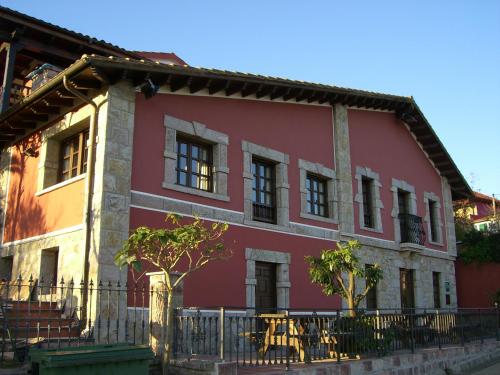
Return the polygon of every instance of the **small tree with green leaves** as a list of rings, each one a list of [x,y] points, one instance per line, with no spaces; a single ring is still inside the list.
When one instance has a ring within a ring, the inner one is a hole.
[[[354,253],[362,247],[358,241],[353,240],[345,243],[338,243],[336,249],[330,249],[322,250],[320,257],[306,256],[305,260],[309,265],[309,275],[312,282],[321,286],[324,294],[328,296],[337,294],[346,300],[349,310],[349,316],[354,317],[359,304],[366,296],[369,291],[382,277],[382,271],[376,263],[373,267],[366,268],[360,264],[359,259]],[[366,279],[366,287],[361,293],[357,294],[356,287],[356,278]]]
[[[229,228],[227,223],[213,223],[209,225],[197,217],[189,224],[181,224],[181,216],[169,214],[166,219],[166,228],[158,228],[140,227],[134,230],[119,252],[115,255],[115,263],[120,267],[128,265],[132,266],[134,270],[141,271],[142,261],[148,262],[164,272],[165,284],[167,299],[166,335],[162,362],[164,375],[168,373],[168,366],[170,362],[173,334],[173,306],[172,302],[174,293],[188,275],[202,268],[212,261],[226,259],[232,255],[231,251],[225,247],[222,238]],[[175,278],[171,275],[175,273]]]

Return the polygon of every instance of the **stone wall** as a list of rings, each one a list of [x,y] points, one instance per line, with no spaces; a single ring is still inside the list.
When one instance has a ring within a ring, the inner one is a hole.
[[[24,240],[16,241],[6,244],[1,248],[1,257],[12,256],[13,260],[12,279],[17,278],[20,274],[26,282],[31,275],[35,279],[39,278],[40,272],[42,251],[57,248],[58,252],[58,282],[63,277],[66,283],[73,279],[75,283],[79,283],[83,275],[83,233],[81,225],[60,231],[54,232]],[[45,280],[45,282],[50,282],[53,280]]]
[[[404,251],[399,251],[370,246],[363,246],[359,254],[362,263],[369,264],[377,264],[381,266],[383,273],[383,278],[379,283],[377,287],[377,298],[378,306],[382,308],[400,308],[400,276],[399,272],[400,268],[413,269],[415,277],[414,283],[415,287],[415,307],[428,308],[434,306],[432,276],[432,272],[441,272],[441,278],[440,286],[441,290],[441,307],[446,308],[456,308],[455,277],[454,261],[443,257],[425,255],[414,252]],[[445,282],[448,282],[450,286],[450,305],[445,305]],[[357,286],[360,292],[364,286],[364,280],[360,280]],[[362,306],[366,303],[363,300]]]

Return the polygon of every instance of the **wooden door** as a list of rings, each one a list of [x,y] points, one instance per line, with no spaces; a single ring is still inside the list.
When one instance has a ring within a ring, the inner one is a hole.
[[[255,301],[256,313],[268,313],[275,312],[277,307],[276,288],[276,263],[256,262],[255,266],[256,284]]]
[[[415,308],[414,297],[414,279],[413,270],[409,269],[400,269],[400,282],[401,304],[402,311],[406,310]]]

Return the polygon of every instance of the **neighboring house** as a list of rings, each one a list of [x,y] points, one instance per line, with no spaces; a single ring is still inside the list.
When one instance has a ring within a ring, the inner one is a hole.
[[[190,67],[184,64],[169,64],[136,58],[117,48],[111,57],[84,55],[21,101],[12,101],[12,106],[0,115],[1,168],[3,227],[0,271],[12,278],[21,273],[35,277],[126,281],[130,275],[114,266],[113,257],[132,229],[140,225],[162,226],[167,211],[231,224],[224,242],[235,251],[231,260],[215,263],[191,276],[184,285],[184,304],[202,306],[226,305],[254,308],[341,308],[339,298],[327,298],[309,281],[304,255],[318,255],[321,249],[334,247],[338,241],[357,239],[362,243],[361,260],[367,265],[380,263],[385,276],[368,300],[370,307],[456,307],[454,259],[456,255],[452,200],[469,196],[469,187],[413,99],[403,97],[255,75]],[[17,61],[7,59],[7,70],[16,68]],[[168,58],[144,53],[144,58]]]
[[[500,264],[495,262],[477,263],[466,263],[459,259],[456,264],[457,291],[458,305],[463,308],[484,307],[492,306],[492,298],[495,293],[500,290]],[[481,231],[498,232],[500,219],[500,201],[491,196],[486,195],[478,192],[473,192],[473,196],[469,199],[465,201],[460,201],[456,206],[459,211],[459,215],[467,217],[472,223],[475,229]]]
[[[476,230],[483,231],[496,231],[500,230],[498,226],[500,218],[500,201],[493,196],[489,196],[475,191],[472,198],[468,202],[468,206],[471,211],[469,216]]]

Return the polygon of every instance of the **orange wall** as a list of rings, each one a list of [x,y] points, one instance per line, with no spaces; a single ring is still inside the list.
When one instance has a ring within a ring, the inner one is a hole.
[[[444,224],[444,216],[441,178],[407,129],[396,117],[393,113],[358,110],[350,109],[348,113],[351,159],[353,179],[353,192],[355,196],[358,192],[357,182],[355,178],[356,166],[367,167],[379,174],[381,185],[380,194],[384,207],[381,212],[383,228],[383,234],[362,230],[359,225],[359,206],[355,201],[355,224],[356,232],[368,236],[372,236],[390,240],[394,240],[394,229],[392,214],[393,205],[392,178],[405,181],[415,187],[417,202],[417,215],[424,218],[426,214],[426,208],[424,202],[424,191],[435,193],[440,198],[441,206],[441,219]],[[443,226],[444,246],[436,246],[426,243],[427,247],[442,250],[446,250],[446,240]],[[427,225],[424,221],[424,228],[427,240],[430,236],[427,229]]]
[[[62,187],[39,196],[35,195],[37,187],[40,141],[40,132],[17,144],[13,149],[10,171],[10,179],[8,196],[7,211],[4,234],[4,243],[34,236],[81,224],[83,220],[83,208],[84,180],[79,180]],[[37,157],[28,157],[22,153],[27,147],[33,147],[37,152]]]

